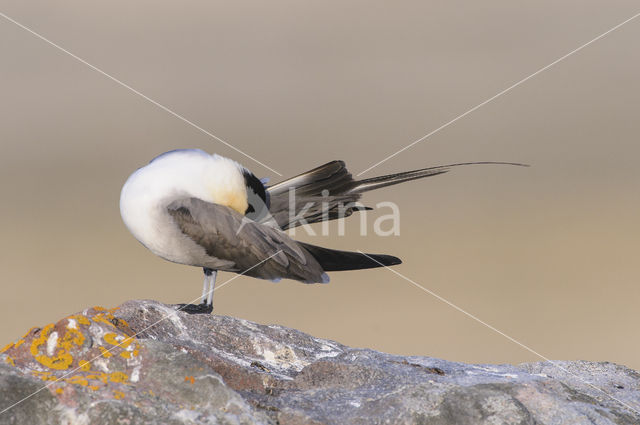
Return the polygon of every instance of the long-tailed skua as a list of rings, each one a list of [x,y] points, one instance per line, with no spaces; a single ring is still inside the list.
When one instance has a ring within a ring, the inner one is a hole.
[[[333,161],[271,186],[266,185],[249,170],[233,160],[197,149],[179,149],[161,154],[129,177],[121,192],[120,209],[124,223],[136,239],[155,254],[169,261],[203,268],[205,276],[201,304],[183,304],[178,308],[191,313],[210,313],[213,308],[213,293],[217,271],[222,270],[275,281],[284,278],[308,283],[329,282],[327,272],[363,269],[401,264],[401,260],[395,256],[335,250],[295,241],[284,230],[297,226],[340,218],[368,208],[359,203],[362,193],[403,182],[441,174],[456,166],[475,164],[519,164],[496,162],[461,163],[427,168],[355,181],[342,161]]]

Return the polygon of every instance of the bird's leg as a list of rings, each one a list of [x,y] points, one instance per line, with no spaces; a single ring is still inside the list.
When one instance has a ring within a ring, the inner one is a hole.
[[[213,296],[217,274],[217,270],[205,269],[206,278],[209,278],[209,287],[207,296],[206,300],[206,304],[213,310]],[[204,296],[203,301],[204,303]]]
[[[191,314],[210,314],[213,310],[212,302],[213,298],[213,293],[217,271],[206,267],[203,268],[204,274],[203,290],[200,304],[179,304],[175,306],[178,310]]]
[[[204,275],[203,283],[203,287],[201,299],[201,304],[207,304],[207,301],[210,283],[209,275],[207,275],[206,267],[204,270],[205,277]]]

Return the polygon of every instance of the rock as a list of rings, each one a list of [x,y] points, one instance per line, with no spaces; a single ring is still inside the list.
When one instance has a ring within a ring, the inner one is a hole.
[[[573,362],[548,362],[519,365],[471,365],[424,357],[405,357],[349,347],[276,325],[266,326],[227,316],[189,315],[153,301],[131,301],[111,310],[94,307],[44,327],[31,329],[24,337],[4,348],[0,362],[0,424],[379,424],[640,424],[640,374],[613,363]]]

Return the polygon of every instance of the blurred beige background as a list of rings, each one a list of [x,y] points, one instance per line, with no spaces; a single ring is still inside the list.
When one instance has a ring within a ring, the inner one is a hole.
[[[280,2],[34,1],[0,0],[1,11],[288,176],[333,159],[345,159],[354,175],[638,12],[638,1],[550,1]],[[347,237],[304,238],[330,247],[395,254],[405,261],[396,270],[548,357],[555,359],[609,360],[640,369],[640,260],[640,171],[638,167],[640,112],[640,20],[635,20],[365,175],[374,175],[458,161],[495,160],[529,162],[531,169],[491,166],[460,168],[449,174],[369,194],[364,199],[370,206],[387,199],[401,206],[400,237],[359,236],[359,220],[353,216],[347,223]],[[164,150],[193,146],[234,158],[262,176],[278,177],[7,21],[0,18],[0,206],[1,345],[22,335],[31,326],[42,325],[92,305],[115,306],[128,299],[151,298],[166,302],[187,302],[201,293],[201,270],[162,261],[138,244],[121,223],[118,207],[119,190],[130,173]],[[293,327],[355,346],[469,362],[525,362],[539,358],[384,269],[332,274],[331,285],[306,286],[289,280],[277,284],[241,277],[215,293],[216,313]],[[222,272],[219,284],[233,276]],[[369,227],[377,215],[370,212]]]

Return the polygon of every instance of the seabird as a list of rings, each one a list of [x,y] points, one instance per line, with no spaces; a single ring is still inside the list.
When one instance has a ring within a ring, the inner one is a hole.
[[[169,261],[203,268],[205,276],[201,304],[180,304],[179,308],[190,313],[210,313],[213,309],[213,293],[217,271],[222,270],[275,281],[285,278],[308,283],[328,283],[328,271],[354,270],[401,264],[401,260],[395,256],[334,250],[296,241],[283,231],[304,223],[314,223],[350,215],[355,211],[370,209],[358,203],[363,192],[408,181],[441,174],[455,166],[486,163],[520,165],[511,163],[485,162],[450,164],[355,181],[342,161],[333,161],[269,187],[249,170],[233,160],[198,149],[178,149],[161,154],[130,176],[121,190],[120,210],[123,221],[134,237],[153,253]]]

